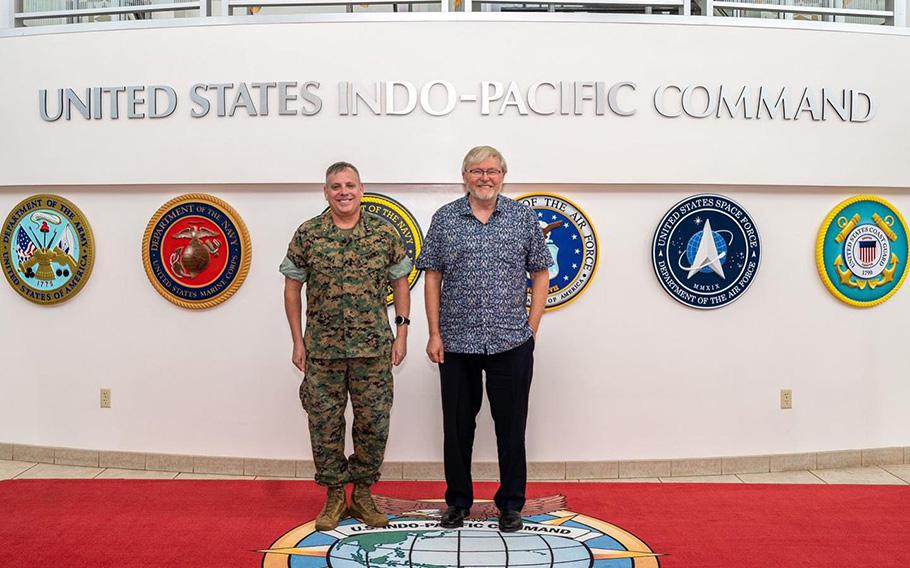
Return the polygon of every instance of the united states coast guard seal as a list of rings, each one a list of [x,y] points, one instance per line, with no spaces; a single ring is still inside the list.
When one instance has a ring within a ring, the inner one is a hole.
[[[524,528],[518,532],[500,533],[495,517],[467,520],[461,529],[449,530],[439,527],[439,502],[414,501],[411,508],[380,506],[390,520],[386,528],[372,528],[353,519],[344,520],[335,530],[325,532],[315,531],[314,520],[289,531],[264,551],[263,568],[366,568],[504,568],[511,567],[534,568],[606,568],[610,566],[623,566],[627,568],[660,568],[659,556],[636,536],[616,526],[592,517],[563,509],[537,511],[524,515]],[[407,501],[376,496],[379,503]]]
[[[365,192],[362,199],[362,207],[363,211],[380,219],[385,222],[395,230],[406,250],[408,256],[415,265],[407,276],[410,290],[415,286],[421,273],[416,267],[416,260],[423,248],[423,234],[421,229],[412,213],[400,203],[390,197],[381,194]],[[391,286],[388,286],[386,301],[389,306],[393,304],[393,295]]]
[[[825,285],[834,296],[847,304],[858,307],[872,307],[886,301],[900,288],[907,274],[906,265],[908,257],[908,230],[906,222],[898,210],[886,200],[872,195],[859,195],[843,201],[832,210],[821,225],[816,244],[816,260],[819,273]]]
[[[230,298],[240,287],[247,275],[251,260],[251,243],[245,224],[234,209],[224,201],[207,194],[186,194],[171,200],[158,209],[147,226],[142,243],[143,261],[147,275],[154,288],[167,300],[181,307],[195,309],[209,308]]]
[[[84,287],[92,271],[94,260],[94,240],[90,225],[80,210],[71,202],[57,195],[39,194],[26,198],[14,207],[3,224],[0,254],[4,274],[11,285],[21,296],[37,304],[47,305],[59,303],[71,298]]]
[[[727,197],[715,194],[699,194],[684,199],[672,207],[657,225],[652,244],[652,263],[659,281],[668,294],[681,303],[694,308],[703,309],[720,308],[738,299],[753,282],[759,266],[761,251],[759,234],[752,218],[739,204]]]
[[[515,199],[532,208],[537,215],[539,223],[546,239],[547,246],[555,263],[549,270],[549,284],[545,310],[552,310],[567,305],[578,297],[586,288],[596,272],[598,261],[598,239],[594,228],[589,218],[577,205],[562,196],[546,193],[533,193],[520,196]],[[528,306],[530,304],[530,279],[529,286]]]

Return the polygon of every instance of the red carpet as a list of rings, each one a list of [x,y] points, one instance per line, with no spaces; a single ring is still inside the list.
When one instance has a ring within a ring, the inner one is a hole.
[[[234,481],[13,480],[0,482],[0,567],[30,566],[103,567],[227,567],[262,566],[264,555],[255,551],[268,548],[285,533],[311,520],[321,507],[322,491],[311,482]],[[636,536],[658,554],[661,568],[910,567],[910,486],[828,486],[544,483],[530,486],[529,497],[565,494],[569,510],[613,524]],[[404,499],[440,498],[444,489],[441,483],[384,482],[377,485],[376,492]],[[594,566],[636,566],[627,560],[596,561]],[[479,497],[489,497],[495,489],[495,484],[477,484]]]

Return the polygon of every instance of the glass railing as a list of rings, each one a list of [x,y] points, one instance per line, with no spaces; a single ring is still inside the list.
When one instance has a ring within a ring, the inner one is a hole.
[[[30,27],[75,24],[119,22],[121,26],[130,22],[179,18],[278,16],[330,13],[449,12],[519,13],[558,12],[609,14],[631,14],[659,17],[666,15],[772,19],[788,20],[797,23],[803,21],[894,26],[907,25],[906,0],[588,0],[579,3],[551,0],[517,3],[512,0],[411,0],[404,2],[397,0],[189,0],[179,1],[157,0],[0,0],[0,27]]]

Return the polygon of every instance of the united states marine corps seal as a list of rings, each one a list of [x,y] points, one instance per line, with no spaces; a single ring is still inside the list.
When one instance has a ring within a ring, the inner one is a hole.
[[[752,218],[743,207],[728,197],[715,194],[700,194],[686,198],[672,207],[661,220],[656,229],[652,243],[652,262],[658,280],[668,294],[682,304],[699,309],[711,309],[723,307],[739,298],[753,282],[760,264],[761,248],[759,234]]]
[[[533,209],[546,239],[546,244],[555,263],[549,270],[549,284],[545,310],[552,310],[567,305],[578,297],[586,288],[593,278],[598,265],[598,241],[595,229],[587,215],[575,204],[562,196],[546,193],[532,193],[517,197],[516,201],[523,203]],[[530,279],[528,285],[528,305],[530,305]]]
[[[816,241],[816,262],[821,279],[830,292],[841,301],[856,307],[873,307],[887,300],[900,288],[907,274],[906,265],[908,257],[908,230],[906,222],[898,210],[886,200],[872,195],[859,195],[843,201],[830,212],[822,224]]]
[[[249,270],[251,259],[251,243],[245,224],[234,209],[224,201],[207,194],[186,194],[171,200],[158,209],[147,226],[142,243],[143,262],[148,278],[155,289],[167,300],[181,307],[192,309],[209,308],[230,298],[241,286]]]
[[[472,506],[472,515],[460,529],[448,530],[439,526],[440,503],[436,501],[404,500],[376,496],[377,503],[390,520],[386,528],[373,528],[350,518],[328,532],[315,531],[314,520],[289,531],[264,551],[263,568],[365,568],[556,568],[607,568],[615,565],[631,568],[660,568],[659,555],[636,536],[615,525],[559,507],[538,507],[530,500],[523,513],[524,528],[517,532],[502,533],[498,529],[495,507],[484,507],[493,503],[474,503],[489,511],[478,516]],[[537,499],[547,504],[562,497],[556,497]]]
[[[23,297],[37,304],[46,305],[60,303],[73,297],[84,287],[92,271],[94,260],[94,240],[91,228],[82,212],[71,202],[57,195],[39,194],[26,198],[14,207],[3,224],[0,258],[6,278],[14,289]]]
[[[421,273],[416,267],[416,260],[423,248],[423,235],[421,229],[412,213],[396,200],[382,194],[365,192],[362,199],[362,207],[363,211],[384,221],[395,230],[406,250],[408,256],[415,265],[407,276],[410,290],[415,286]],[[386,300],[388,306],[392,305],[394,300],[391,286],[389,285]]]

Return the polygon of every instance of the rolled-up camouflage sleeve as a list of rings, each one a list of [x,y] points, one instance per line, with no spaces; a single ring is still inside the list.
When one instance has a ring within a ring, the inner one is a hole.
[[[301,229],[298,229],[295,233],[289,244],[286,256],[279,266],[279,272],[288,278],[303,283],[307,281],[308,276],[305,251],[303,246],[304,240]]]
[[[547,245],[544,235],[533,210],[529,210],[528,224],[529,236],[529,245],[525,268],[528,273],[546,270],[555,263]]]
[[[392,243],[390,249],[389,259],[390,263],[389,270],[389,280],[395,280],[409,275],[413,267],[413,262],[407,254],[407,250],[401,240],[396,234],[391,239]]]
[[[438,211],[432,218],[430,228],[425,239],[423,249],[417,259],[417,267],[421,270],[428,270],[436,272],[445,272],[445,265],[442,250],[444,246],[441,223]]]

